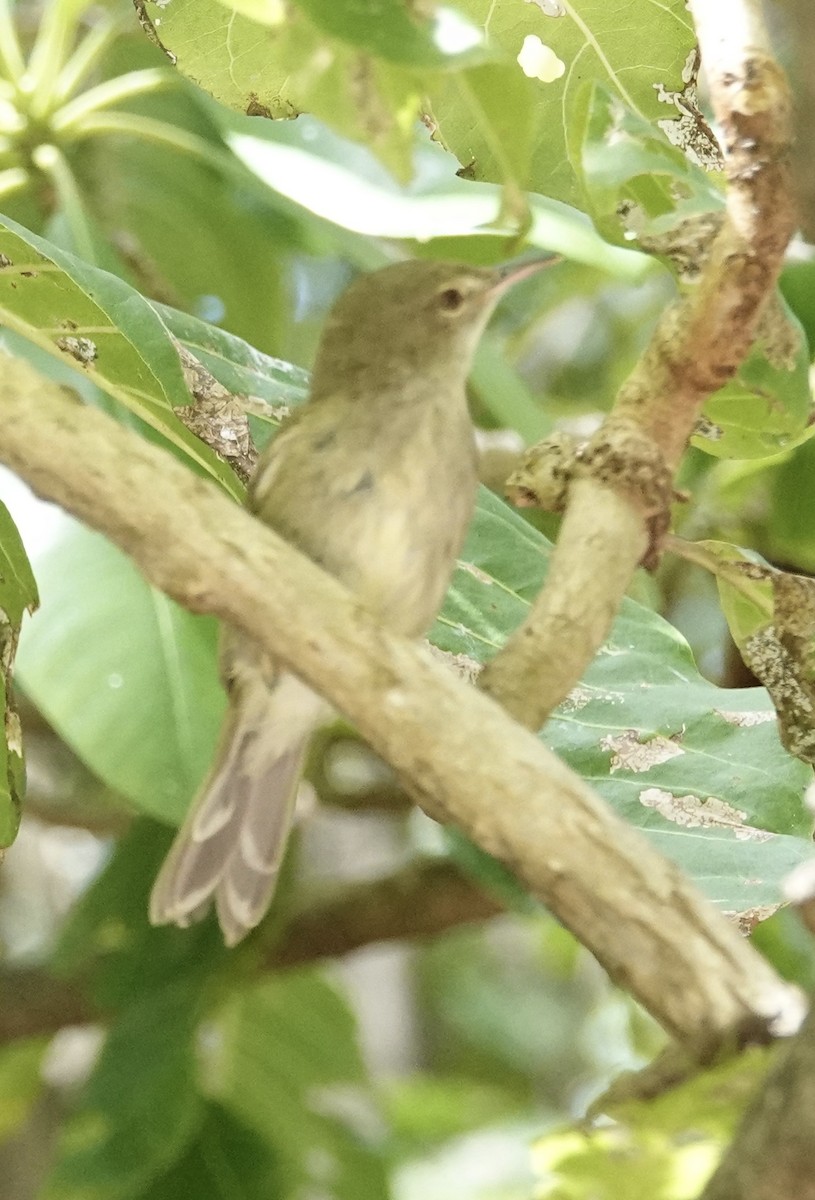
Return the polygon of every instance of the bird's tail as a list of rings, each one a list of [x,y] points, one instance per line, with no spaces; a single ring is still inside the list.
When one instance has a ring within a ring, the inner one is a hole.
[[[282,698],[278,695],[272,710],[261,714],[246,705],[231,707],[212,770],[194,802],[159,873],[151,893],[149,914],[152,924],[174,923],[184,927],[204,916],[213,898],[226,943],[232,947],[258,924],[271,902],[286,844],[310,727],[288,728],[286,737],[275,736],[274,709]]]

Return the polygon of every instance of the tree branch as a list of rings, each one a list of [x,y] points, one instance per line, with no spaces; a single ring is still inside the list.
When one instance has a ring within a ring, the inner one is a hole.
[[[427,860],[413,863],[388,877],[352,885],[294,915],[259,967],[271,970],[302,966],[324,958],[338,958],[374,943],[435,936],[460,925],[484,921],[504,911],[500,903],[445,860]],[[81,981],[58,979],[40,967],[0,967],[0,1045],[19,1038],[52,1033],[66,1026],[104,1021],[110,1015],[95,1003]]]
[[[749,1107],[734,1139],[699,1200],[815,1200],[815,1008],[810,1013],[796,1038],[782,1050],[780,1058],[770,1070],[758,1095]]]
[[[790,97],[783,74],[772,58],[759,4],[753,0],[690,0],[709,84],[711,99],[723,136],[728,185],[725,216],[697,284],[664,313],[641,360],[621,388],[610,416],[590,444],[591,456],[605,464],[606,472],[589,471],[569,488],[567,508],[545,586],[521,627],[485,669],[479,682],[529,728],[539,728],[579,679],[607,636],[634,570],[648,547],[654,507],[652,496],[629,475],[608,473],[608,461],[616,457],[635,466],[641,459],[643,443],[670,474],[675,472],[706,398],[730,380],[751,348],[763,307],[772,291],[795,223],[789,164],[791,134]]]
[[[291,967],[327,957],[339,957],[373,943],[435,936],[459,925],[483,921],[504,911],[504,906],[446,860],[431,860],[414,863],[379,880],[361,882],[347,887],[338,895],[295,915],[285,929],[282,941],[273,947],[267,963],[268,967]]]
[[[151,582],[191,610],[211,612],[242,629],[334,704],[401,776],[413,797],[435,818],[455,824],[484,849],[504,862],[599,959],[613,979],[639,1000],[667,1030],[702,1053],[770,1033],[799,1019],[797,995],[695,889],[686,876],[618,817],[532,734],[515,723],[496,703],[452,674],[425,649],[378,627],[357,599],[274,533],[167,454],[97,410],[80,405],[22,361],[7,358],[0,379],[0,459],[40,493],[104,533],[129,554]]]

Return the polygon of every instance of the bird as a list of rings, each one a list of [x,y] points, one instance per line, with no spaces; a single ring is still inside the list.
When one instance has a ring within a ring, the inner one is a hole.
[[[307,401],[290,416],[260,456],[248,491],[247,509],[348,587],[385,628],[414,639],[424,634],[440,609],[474,510],[478,479],[474,431],[467,404],[466,383],[478,341],[498,300],[513,283],[553,261],[551,256],[495,268],[425,260],[401,261],[355,278],[330,309],[319,341]],[[270,906],[287,841],[300,776],[311,733],[332,718],[329,704],[238,629],[223,627],[218,666],[229,701],[213,764],[159,872],[150,896],[150,922],[188,927],[214,905],[226,945],[235,946],[259,923]]]

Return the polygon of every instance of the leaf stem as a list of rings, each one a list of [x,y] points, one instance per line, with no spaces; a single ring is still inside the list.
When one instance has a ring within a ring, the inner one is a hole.
[[[25,62],[18,37],[16,25],[11,12],[10,0],[0,0],[0,69],[8,80],[15,83],[19,82],[25,72]]]
[[[105,12],[81,40],[59,74],[54,87],[53,94],[55,103],[62,103],[75,93],[87,77],[102,59],[110,44],[119,31],[120,23],[119,17]]]
[[[228,152],[211,144],[199,136],[158,119],[145,117],[128,112],[105,112],[96,111],[79,119],[63,132],[76,142],[87,137],[111,134],[119,134],[169,146],[209,164],[222,172],[226,170],[238,171],[238,164]]]
[[[170,70],[162,68],[152,68],[128,73],[100,84],[88,90],[66,105],[53,116],[52,127],[56,132],[66,131],[92,113],[134,96],[147,94],[168,86],[177,85],[179,79]]]
[[[41,21],[28,63],[28,67],[21,81],[21,91],[29,97],[27,106],[31,116],[39,119],[47,115],[54,105],[54,86],[75,37],[82,12],[90,0],[53,0],[43,8]]]
[[[24,188],[30,183],[30,177],[28,172],[23,168],[19,167],[15,167],[0,171],[0,197],[4,197]]]
[[[93,265],[99,265],[91,228],[83,202],[81,191],[68,161],[60,149],[52,144],[37,146],[32,156],[36,167],[46,175],[54,187],[57,194],[60,209],[64,213],[72,239],[75,253],[85,261]]]

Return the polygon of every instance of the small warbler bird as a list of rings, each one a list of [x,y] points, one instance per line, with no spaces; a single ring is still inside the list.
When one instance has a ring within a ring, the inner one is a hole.
[[[466,400],[466,381],[478,340],[498,299],[511,284],[553,260],[540,259],[498,270],[427,261],[402,262],[356,279],[331,309],[319,345],[308,402],[288,420],[260,458],[247,500],[249,510],[356,593],[385,627],[412,638],[424,634],[440,608],[474,508],[477,480],[474,435]],[[230,701],[213,766],[158,875],[150,901],[150,921],[185,926],[203,916],[213,899],[226,943],[234,946],[260,921],[270,904],[287,839],[303,760],[311,732],[330,717],[330,706],[294,675],[278,667],[248,636],[228,627],[221,636],[220,671]]]

